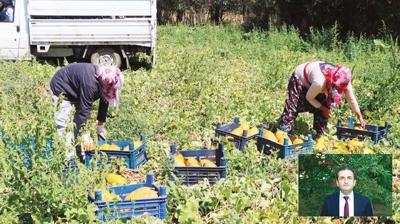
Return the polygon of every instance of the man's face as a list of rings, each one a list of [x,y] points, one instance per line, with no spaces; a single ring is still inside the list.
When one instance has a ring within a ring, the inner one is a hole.
[[[338,174],[338,178],[336,182],[337,185],[343,194],[350,194],[352,191],[356,183],[356,180],[354,179],[354,175],[352,171],[350,170],[340,170]]]

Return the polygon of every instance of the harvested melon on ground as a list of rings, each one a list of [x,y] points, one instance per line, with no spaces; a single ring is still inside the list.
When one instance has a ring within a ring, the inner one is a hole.
[[[348,148],[350,152],[354,153],[358,153],[362,152],[363,143],[359,141],[356,139],[352,139],[347,142],[347,148]]]
[[[109,184],[114,186],[119,185],[125,185],[127,184],[127,180],[122,176],[117,174],[112,173],[108,173],[107,175],[106,173],[106,182]]]
[[[315,146],[315,150],[316,152],[320,152],[324,151],[326,147],[325,148],[325,144],[327,144],[329,140],[328,139],[326,136],[320,136],[317,140]]]
[[[352,139],[349,141],[347,143],[349,147],[362,147],[363,145],[364,144],[357,139],[355,138],[353,139]]]
[[[200,167],[200,165],[196,158],[192,157],[187,157],[186,159],[185,157],[185,162],[186,166],[191,167]]]
[[[158,192],[153,189],[149,187],[142,187],[140,188],[135,190],[128,194],[125,198],[125,200],[130,200],[130,201],[142,199],[146,199],[157,198],[158,196]]]
[[[364,154],[371,154],[375,153],[372,149],[368,148],[364,148],[363,151]]]
[[[217,167],[215,163],[207,159],[201,159],[200,161],[200,165],[203,167]]]
[[[178,153],[174,156],[174,165],[178,167],[184,167],[186,166],[185,161],[185,160],[182,154]]]
[[[349,152],[346,144],[347,143],[341,142],[337,143],[335,143],[334,146],[335,150],[339,153],[347,153]]]

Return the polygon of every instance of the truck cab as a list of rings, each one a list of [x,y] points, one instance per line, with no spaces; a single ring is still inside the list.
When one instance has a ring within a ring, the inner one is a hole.
[[[23,0],[12,0],[13,15],[10,21],[4,18],[5,17],[0,18],[0,59],[3,60],[3,59],[12,60],[23,59],[30,60],[31,58],[29,42],[29,38],[28,25],[26,17],[26,8]]]

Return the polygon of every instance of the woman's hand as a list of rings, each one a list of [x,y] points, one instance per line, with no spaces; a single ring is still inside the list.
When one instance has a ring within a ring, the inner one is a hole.
[[[324,117],[327,119],[328,119],[330,118],[332,114],[331,112],[326,106],[322,105],[321,105],[319,109]]]
[[[361,113],[362,112],[358,112],[357,115],[357,117],[360,123],[361,127],[365,129],[366,122],[365,122]]]
[[[106,133],[107,133],[103,122],[99,123],[101,122],[98,122],[96,131],[98,136],[103,137],[101,138],[106,139]]]

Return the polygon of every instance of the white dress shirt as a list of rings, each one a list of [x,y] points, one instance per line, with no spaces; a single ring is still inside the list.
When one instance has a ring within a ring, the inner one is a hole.
[[[339,199],[339,215],[340,217],[344,217],[344,210],[346,199],[345,201],[344,196],[348,196],[349,198],[347,199],[349,206],[349,217],[354,216],[354,195],[353,191],[348,195],[343,194],[340,190]]]

